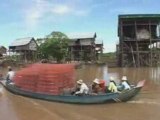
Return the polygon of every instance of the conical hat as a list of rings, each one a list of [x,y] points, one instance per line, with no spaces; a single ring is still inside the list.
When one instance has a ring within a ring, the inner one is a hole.
[[[114,77],[110,77],[110,81],[114,81],[115,80]]]
[[[97,84],[99,84],[99,79],[95,78],[93,82]]]
[[[127,77],[125,76],[123,76],[122,79],[123,81],[127,81]]]
[[[83,80],[81,79],[77,81],[78,84],[82,84],[83,82]]]

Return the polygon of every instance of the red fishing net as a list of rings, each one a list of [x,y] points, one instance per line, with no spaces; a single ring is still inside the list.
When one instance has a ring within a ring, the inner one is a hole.
[[[63,89],[70,88],[74,87],[75,81],[75,72],[74,65],[68,64],[33,64],[17,72],[13,80],[14,80],[16,86],[20,87],[22,89],[30,91],[39,93],[43,93],[57,95],[62,93]]]

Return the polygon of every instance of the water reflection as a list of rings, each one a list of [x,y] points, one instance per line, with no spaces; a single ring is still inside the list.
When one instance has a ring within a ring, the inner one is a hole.
[[[108,85],[110,75],[114,77],[117,84],[119,84],[123,75],[127,76],[128,80],[131,84],[137,84],[138,81],[142,80],[146,80],[146,83],[144,89],[143,87],[143,92],[152,93],[158,93],[158,90],[160,90],[160,67],[154,68],[142,67],[144,68],[109,68],[106,66],[99,66],[93,65],[89,65],[87,66],[83,66],[82,69],[78,69],[76,73],[77,73],[77,80],[79,79],[83,79],[89,86],[95,78],[104,79],[106,81],[106,85]]]
[[[84,81],[89,82],[90,82],[95,78],[103,79],[106,80],[107,84],[109,81],[109,77],[111,76],[115,77],[117,83],[119,83],[122,77],[123,76],[125,75],[129,78],[127,79],[133,83],[137,83],[139,81],[144,79],[153,84],[160,84],[160,79],[159,81],[160,75],[160,67],[154,68],[145,68],[147,67],[141,68],[109,68],[106,66],[101,66],[101,67],[94,65],[90,65],[88,66],[83,66],[82,69],[78,69],[77,72],[77,79],[84,79]]]
[[[160,67],[156,67],[158,68],[151,68],[150,73],[150,75],[149,75],[152,80],[153,80],[155,84],[160,84]]]

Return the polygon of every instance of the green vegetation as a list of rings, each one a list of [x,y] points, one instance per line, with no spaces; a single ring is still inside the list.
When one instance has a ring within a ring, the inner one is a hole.
[[[52,58],[58,62],[61,62],[61,59],[62,61],[65,57],[67,53],[68,49],[68,38],[64,33],[58,32],[52,32],[51,34],[47,35],[46,39],[45,37],[45,42],[40,45],[39,49],[40,57],[44,59],[47,59]]]
[[[108,64],[112,63],[116,63],[116,52],[110,52],[108,53],[104,53],[100,55],[100,60],[97,62],[102,63],[106,63]]]
[[[110,52],[108,53],[103,53],[103,56],[111,58],[115,58],[116,56],[116,52]]]
[[[116,58],[116,52],[111,52],[107,53],[103,53],[102,57],[104,57],[108,60],[115,60]]]

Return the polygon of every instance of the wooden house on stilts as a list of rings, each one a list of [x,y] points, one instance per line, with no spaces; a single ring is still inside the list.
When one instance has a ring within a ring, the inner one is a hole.
[[[12,43],[9,47],[9,54],[11,55],[12,52],[12,55],[15,54],[19,57],[20,61],[28,62],[30,61],[34,61],[36,58],[36,53],[38,45],[37,44],[34,38],[30,37],[25,38],[17,39],[16,40],[12,42]]]
[[[132,67],[132,66],[136,67],[147,66],[157,66],[160,62],[159,63],[160,59],[160,14],[132,14],[128,15],[119,15],[119,19],[118,24],[119,22],[118,29],[119,43],[117,46],[117,52],[118,62],[119,66],[123,67],[128,66]]]
[[[69,43],[68,52],[68,59],[70,59],[72,61],[96,61],[98,58],[98,54],[103,52],[103,43],[100,43],[96,44],[96,37],[97,37],[96,33],[79,33],[75,34],[72,34],[68,35],[69,39],[70,39]]]

